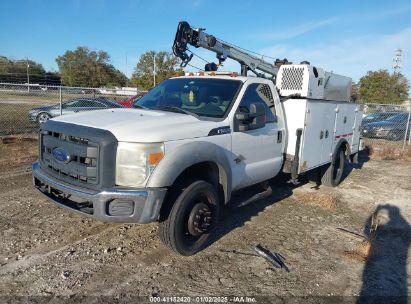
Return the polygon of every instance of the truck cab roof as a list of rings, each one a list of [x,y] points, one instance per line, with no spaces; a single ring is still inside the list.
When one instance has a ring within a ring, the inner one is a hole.
[[[255,79],[268,80],[266,79],[253,76],[242,76],[235,72],[195,72],[197,73],[190,72],[183,76],[179,76],[173,77],[170,79],[183,78],[196,78],[217,79],[229,79],[240,81],[244,83],[245,82],[250,79]]]

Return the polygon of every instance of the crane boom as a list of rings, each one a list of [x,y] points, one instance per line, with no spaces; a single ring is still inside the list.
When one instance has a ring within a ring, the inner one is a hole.
[[[241,74],[246,77],[248,69],[257,74],[256,70],[258,70],[276,77],[278,71],[278,67],[255,56],[250,54],[239,48],[228,44],[212,35],[208,34],[201,28],[196,29],[191,27],[186,21],[180,21],[178,26],[173,46],[173,53],[182,60],[181,66],[184,67],[189,63],[194,54],[188,55],[188,50],[187,43],[197,48],[200,47],[204,48],[216,53],[220,64],[227,58],[233,59],[241,64]],[[217,65],[215,64],[206,64],[206,70],[217,70]]]

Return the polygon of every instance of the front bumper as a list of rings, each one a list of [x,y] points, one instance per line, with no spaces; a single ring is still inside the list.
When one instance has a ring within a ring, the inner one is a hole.
[[[65,183],[59,181],[51,177],[42,171],[37,161],[32,166],[33,181],[36,188],[50,200],[60,206],[101,221],[129,223],[138,223],[140,224],[152,222],[158,220],[161,206],[167,190],[166,188],[152,188],[136,189],[114,188],[97,191],[78,187]]]

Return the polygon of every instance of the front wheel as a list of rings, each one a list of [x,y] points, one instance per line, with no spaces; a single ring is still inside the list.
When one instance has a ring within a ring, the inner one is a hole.
[[[401,131],[399,130],[393,130],[389,132],[387,136],[387,139],[391,141],[396,141],[400,140],[405,136],[401,135]]]
[[[203,249],[209,244],[213,232],[217,225],[220,208],[220,204],[217,191],[211,184],[203,180],[199,180],[192,183],[182,190],[174,204],[168,216],[164,221],[160,222],[160,238],[165,244],[168,247],[177,253],[187,256],[192,255]]]
[[[339,185],[342,179],[344,169],[345,159],[344,151],[341,148],[336,154],[331,164],[327,165],[322,171],[321,183],[326,186],[333,187],[335,187]]]

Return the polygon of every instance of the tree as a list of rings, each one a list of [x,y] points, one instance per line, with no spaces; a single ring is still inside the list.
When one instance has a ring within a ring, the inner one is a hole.
[[[73,51],[66,51],[64,55],[57,57],[56,61],[60,71],[62,82],[64,85],[73,86],[87,86],[91,87],[114,86],[125,86],[128,80],[126,76],[112,65],[110,63],[110,57],[107,52],[99,50],[100,51],[91,51],[86,47],[79,47]]]
[[[153,62],[155,57],[155,62],[156,84],[164,80],[174,76],[177,71],[181,71],[178,65],[180,60],[171,53],[165,51],[161,51],[157,53],[154,51],[148,51],[141,55],[139,61],[136,66],[134,72],[130,81],[130,84],[137,87],[142,90],[147,90],[153,87],[154,82],[153,71]]]
[[[353,82],[351,84],[351,100],[355,102],[358,100],[358,84],[357,84]]]
[[[10,59],[4,56],[0,56],[0,74],[12,73],[15,74],[22,74],[26,75],[27,73],[27,65],[29,65],[29,73],[34,75],[35,74],[44,74],[46,73],[42,65],[32,60],[27,59],[13,60]]]
[[[386,70],[381,70],[377,71],[370,71],[360,79],[359,84],[359,91],[358,89],[359,100],[364,103],[386,103],[399,104],[408,98],[409,84],[405,76],[398,73],[391,74]]]
[[[58,74],[50,72],[46,72],[42,65],[30,59],[18,59],[16,60],[10,59],[4,56],[0,56],[0,82],[21,83],[26,83],[30,80],[30,83],[45,84],[60,84],[60,78]],[[28,80],[27,74],[30,76]]]

